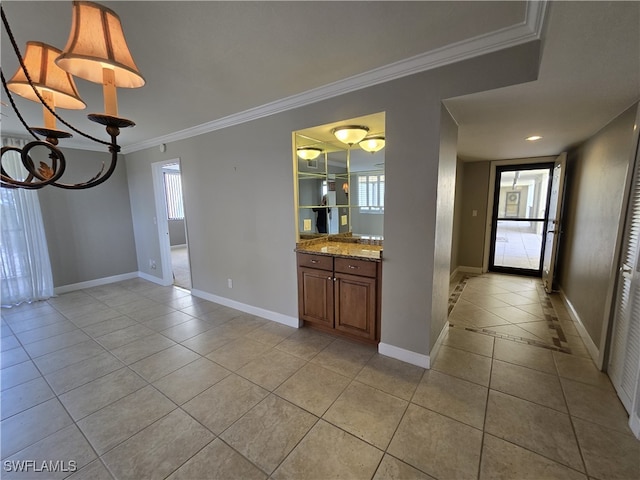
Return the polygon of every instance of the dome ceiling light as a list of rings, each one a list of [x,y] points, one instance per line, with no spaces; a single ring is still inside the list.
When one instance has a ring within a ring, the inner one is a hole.
[[[302,147],[297,149],[297,153],[298,157],[304,160],[314,160],[322,153],[322,149],[314,147]]]
[[[376,135],[378,136],[373,136],[365,138],[359,142],[359,146],[364,150],[373,154],[381,150],[385,145],[385,137],[380,135]]]
[[[369,131],[369,128],[365,126],[350,125],[334,128],[332,131],[336,138],[342,142],[351,146],[359,142],[366,137]]]

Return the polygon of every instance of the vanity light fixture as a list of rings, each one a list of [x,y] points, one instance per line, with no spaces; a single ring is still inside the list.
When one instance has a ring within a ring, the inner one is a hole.
[[[359,142],[366,137],[369,131],[369,128],[365,126],[348,125],[339,127],[333,129],[332,132],[336,137],[340,141],[351,146]]]
[[[26,129],[35,139],[21,148],[10,146],[2,147],[1,157],[6,151],[14,151],[20,154],[23,166],[27,173],[25,179],[13,178],[2,168],[0,183],[2,187],[13,188],[38,189],[50,185],[66,189],[86,189],[101,184],[109,178],[115,170],[120,149],[117,140],[121,128],[134,126],[135,122],[118,116],[116,87],[133,88],[142,87],[145,83],[129,51],[118,15],[107,7],[88,1],[73,1],[71,29],[65,50],[61,51],[39,42],[28,42],[24,58],[20,51],[3,10],[1,15],[4,27],[20,65],[16,73],[8,83],[2,74],[3,85],[14,111]],[[101,170],[89,180],[73,184],[64,183],[59,181],[66,168],[65,156],[57,146],[60,139],[72,137],[70,133],[55,128],[55,119],[86,138],[106,146],[111,155],[111,160],[107,169],[103,163]],[[85,133],[64,120],[55,111],[55,105],[64,108],[83,108],[84,104],[77,93],[71,75],[103,85],[104,113],[95,113],[87,115],[89,120],[105,126],[111,141],[101,140]],[[45,128],[33,128],[27,125],[13,99],[12,92],[41,104],[45,111]],[[43,147],[49,151],[49,164],[42,162],[37,167],[29,153],[35,147]],[[39,135],[47,139],[40,140]],[[34,60],[37,56],[41,61]]]
[[[322,153],[322,149],[314,147],[301,147],[297,149],[297,153],[298,157],[304,160],[314,160]]]
[[[533,135],[533,136],[528,137],[524,140],[531,141],[536,141],[541,139],[542,137],[537,135]]]
[[[359,146],[364,150],[373,154],[381,150],[385,145],[385,137],[380,135],[376,136],[373,136],[365,138],[359,142]]]

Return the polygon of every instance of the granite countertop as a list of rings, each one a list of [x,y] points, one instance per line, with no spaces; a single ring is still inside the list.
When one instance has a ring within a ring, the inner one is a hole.
[[[295,251],[297,252],[308,253],[332,256],[352,258],[358,258],[366,260],[380,261],[382,258],[383,247],[379,245],[372,245],[356,243],[352,243],[329,241],[316,242],[305,244],[299,244]]]

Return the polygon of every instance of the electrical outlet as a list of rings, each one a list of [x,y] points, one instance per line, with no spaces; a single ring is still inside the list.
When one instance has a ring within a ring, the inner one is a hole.
[[[156,268],[156,261],[152,259],[149,259],[149,265],[150,269],[155,270]]]
[[[228,284],[228,288],[233,288],[233,282],[231,278],[230,277],[227,281]]]

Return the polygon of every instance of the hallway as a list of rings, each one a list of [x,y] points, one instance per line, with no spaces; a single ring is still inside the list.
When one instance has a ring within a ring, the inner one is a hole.
[[[595,369],[562,305],[544,294],[537,279],[494,275],[465,278],[453,287],[451,325],[430,371],[378,354],[375,349],[305,329],[295,329],[194,297],[184,290],[134,279],[66,294],[46,301],[2,311],[1,437],[2,478],[23,478],[27,475],[6,469],[23,460],[73,462],[79,471],[29,472],[29,478],[121,479],[165,478],[176,479],[425,479],[639,479],[640,444],[629,431],[626,414],[605,375]]]
[[[174,279],[173,284],[176,286],[181,287],[187,290],[191,290],[191,276],[188,253],[188,247],[185,245],[171,247],[171,256],[173,277]]]

